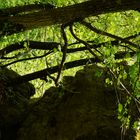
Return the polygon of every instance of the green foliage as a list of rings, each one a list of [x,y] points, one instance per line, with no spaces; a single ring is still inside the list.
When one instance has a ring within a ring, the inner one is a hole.
[[[123,109],[123,106],[120,102],[118,105],[118,112],[121,113],[122,113]]]
[[[131,98],[127,97],[127,100],[125,104],[118,103],[118,118],[121,122],[123,127],[126,129],[127,129],[131,126],[130,125],[131,114],[129,114],[129,108],[127,107],[130,103],[131,102]]]
[[[134,126],[133,124],[133,128],[136,130],[139,130],[140,129],[140,125],[139,121],[135,121]]]
[[[101,77],[103,73],[103,72],[97,70],[95,74],[96,77]]]
[[[137,56],[137,60],[136,61],[129,69],[130,80],[133,90],[134,93],[133,93],[138,99],[140,96],[140,53],[137,53],[136,58]]]

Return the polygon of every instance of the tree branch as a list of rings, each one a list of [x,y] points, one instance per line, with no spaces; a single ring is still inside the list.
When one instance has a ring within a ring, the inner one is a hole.
[[[94,27],[89,23],[84,21],[79,22],[91,30],[98,34],[104,35],[110,37],[114,39],[122,42],[130,45],[138,49],[139,47],[140,49],[140,46],[133,43],[125,39],[120,37],[106,32],[101,30]],[[127,46],[128,50],[129,48],[130,50],[135,52],[136,51],[131,48]]]
[[[66,25],[62,25],[61,28],[61,30],[62,36],[64,40],[64,44],[62,50],[63,54],[61,62],[58,73],[55,83],[55,85],[58,85],[58,81],[60,77],[61,73],[61,72],[63,69],[66,58],[67,50],[68,43],[67,36],[65,32],[65,28],[68,27]]]
[[[27,82],[35,79],[44,77],[48,75],[48,74],[50,75],[55,73],[58,72],[59,68],[58,64],[57,66],[56,66],[49,68],[44,69],[33,73],[28,74],[15,78],[11,79],[7,84],[7,86],[17,86],[19,84]],[[70,62],[65,63],[64,68],[65,66],[65,70],[68,69],[80,66],[86,65],[87,63],[89,64],[93,63],[102,62],[100,59],[96,58],[92,58],[88,59],[83,59]],[[116,59],[120,59],[124,57],[127,53],[125,52],[118,52],[115,56]],[[132,57],[135,53],[134,52],[130,52],[130,54]]]
[[[11,79],[7,84],[7,86],[15,86],[13,85],[17,86],[19,84],[23,83],[39,78],[41,78],[48,75],[49,72],[49,74],[53,74],[57,72],[58,72],[59,66],[55,66],[53,67],[44,69],[33,73],[24,75],[16,78]],[[75,67],[82,66],[82,65],[86,65],[88,62],[88,64],[98,62],[102,62],[97,58],[91,58],[89,59],[83,59],[70,62],[65,63],[64,68],[65,66],[65,70],[68,69]]]
[[[15,64],[15,63],[24,61],[37,59],[42,58],[50,54],[51,53],[53,52],[51,51],[48,52],[40,56],[33,57],[27,58],[16,60],[7,64],[0,66],[2,68],[6,67],[10,65]]]
[[[71,25],[70,27],[70,31],[73,37],[79,42],[80,42],[85,45],[86,49],[95,57],[99,57],[95,54],[97,53],[94,53],[91,49],[91,45],[86,42],[85,41],[81,39],[76,36],[73,30],[73,26]],[[97,51],[99,51],[95,48],[93,48]]]
[[[22,14],[27,14],[27,12],[32,12],[37,11],[35,12],[43,10],[47,10],[47,8],[50,9],[54,8],[54,6],[48,3],[49,4],[37,3],[35,4],[30,4],[21,6],[17,6],[3,9],[0,10],[1,16],[12,16]]]
[[[46,50],[53,50],[54,48],[58,48],[58,47],[60,44],[56,42],[45,42],[31,41],[24,41],[22,42],[21,42],[14,44],[8,46],[0,50],[0,58],[1,58],[5,55],[14,51],[17,50],[25,48],[24,44],[27,43],[27,47],[31,49],[35,49]]]
[[[83,19],[90,16],[96,16],[101,14],[125,11],[130,10],[139,10],[140,8],[139,0],[121,0],[119,4],[118,1],[118,0],[95,0],[91,0],[85,2],[68,6],[64,7],[60,7],[46,10],[41,11],[27,14],[19,16],[3,17],[0,16],[0,22],[2,22],[5,20],[16,25],[21,25],[25,31],[26,30],[36,28],[43,26],[48,26],[52,25],[61,24],[67,23],[71,21],[75,21],[78,19]]]

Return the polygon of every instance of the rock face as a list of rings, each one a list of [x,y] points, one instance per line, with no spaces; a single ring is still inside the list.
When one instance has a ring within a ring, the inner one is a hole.
[[[14,104],[14,102],[16,102],[15,105],[19,104],[21,105],[23,101],[23,105],[24,104],[26,99],[27,101],[31,96],[35,94],[35,89],[33,85],[28,83],[24,83],[19,85],[11,86],[7,86],[7,83],[13,78],[15,78],[21,76],[12,70],[10,70],[6,68],[2,68],[2,70],[0,67],[0,90],[1,88],[0,93],[0,104]]]
[[[75,77],[68,76],[64,78],[62,87],[52,87],[43,94],[45,95],[36,102],[32,104],[28,105],[29,99],[32,94],[34,94],[34,89],[32,85],[28,83],[13,87],[5,87],[6,80],[4,79],[10,80],[9,71],[12,75],[19,76],[14,72],[6,69],[6,74],[5,72],[1,72],[4,78],[0,78],[0,89],[2,89],[0,92],[0,98],[1,102],[0,109],[0,140],[121,140],[121,124],[117,118],[117,102],[116,93],[113,86],[105,84],[105,80],[107,75],[108,75],[106,69],[97,66],[97,65],[93,65],[84,68],[76,73]],[[123,140],[131,140],[126,136]],[[123,90],[120,91],[120,95]]]
[[[26,83],[19,85],[12,87],[14,86],[7,86],[7,84],[10,80],[11,78],[15,78],[19,76],[17,73],[11,70],[9,70],[5,68],[1,69],[0,70],[0,140],[15,140],[16,138],[16,134],[23,119],[26,111],[29,99],[31,95],[35,94],[35,89],[32,84]]]
[[[21,128],[18,133],[18,140],[121,140],[121,131],[120,127],[121,125],[117,118],[117,108],[116,95],[114,89],[111,87],[106,87],[104,82],[106,74],[106,71],[103,69],[95,65],[87,67],[83,70],[77,72],[75,77],[64,77],[64,87],[60,88],[52,88],[46,91],[42,99],[35,105],[30,113],[24,122]]]
[[[104,82],[105,78],[105,74],[103,70],[96,66],[86,68],[83,72],[83,70],[78,72],[73,80],[71,78],[71,87],[67,88],[67,92],[72,91],[71,95],[64,100],[58,107],[55,116],[55,122],[56,122],[55,126],[49,129],[48,132],[47,139],[50,140],[105,140],[119,140],[121,139],[120,124],[118,120],[117,119],[117,102],[115,92],[110,90],[106,88]],[[68,94],[70,93],[65,93]]]

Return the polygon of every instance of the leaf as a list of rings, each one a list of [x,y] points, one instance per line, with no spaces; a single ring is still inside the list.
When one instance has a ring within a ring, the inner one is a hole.
[[[137,55],[137,61],[140,62],[140,52],[138,52]]]
[[[118,112],[121,113],[123,109],[123,106],[120,102],[118,105]]]
[[[55,53],[59,50],[56,48],[53,49],[54,53]]]
[[[98,70],[97,70],[95,74],[95,76],[100,77],[102,76],[103,72]]]

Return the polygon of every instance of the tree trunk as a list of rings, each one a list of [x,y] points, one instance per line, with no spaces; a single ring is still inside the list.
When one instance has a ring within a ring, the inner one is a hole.
[[[42,10],[37,12],[15,16],[8,17],[8,21],[9,21],[15,24],[19,24],[22,25],[25,30],[28,29],[30,29],[42,26],[48,26],[58,24],[62,24],[67,23],[71,21],[74,21],[79,19],[83,19],[90,16],[98,16],[96,15],[112,12],[118,12],[130,10],[139,10],[140,8],[140,1],[138,0],[96,0],[92,0],[90,1],[89,1],[73,5],[64,7],[55,8]]]

